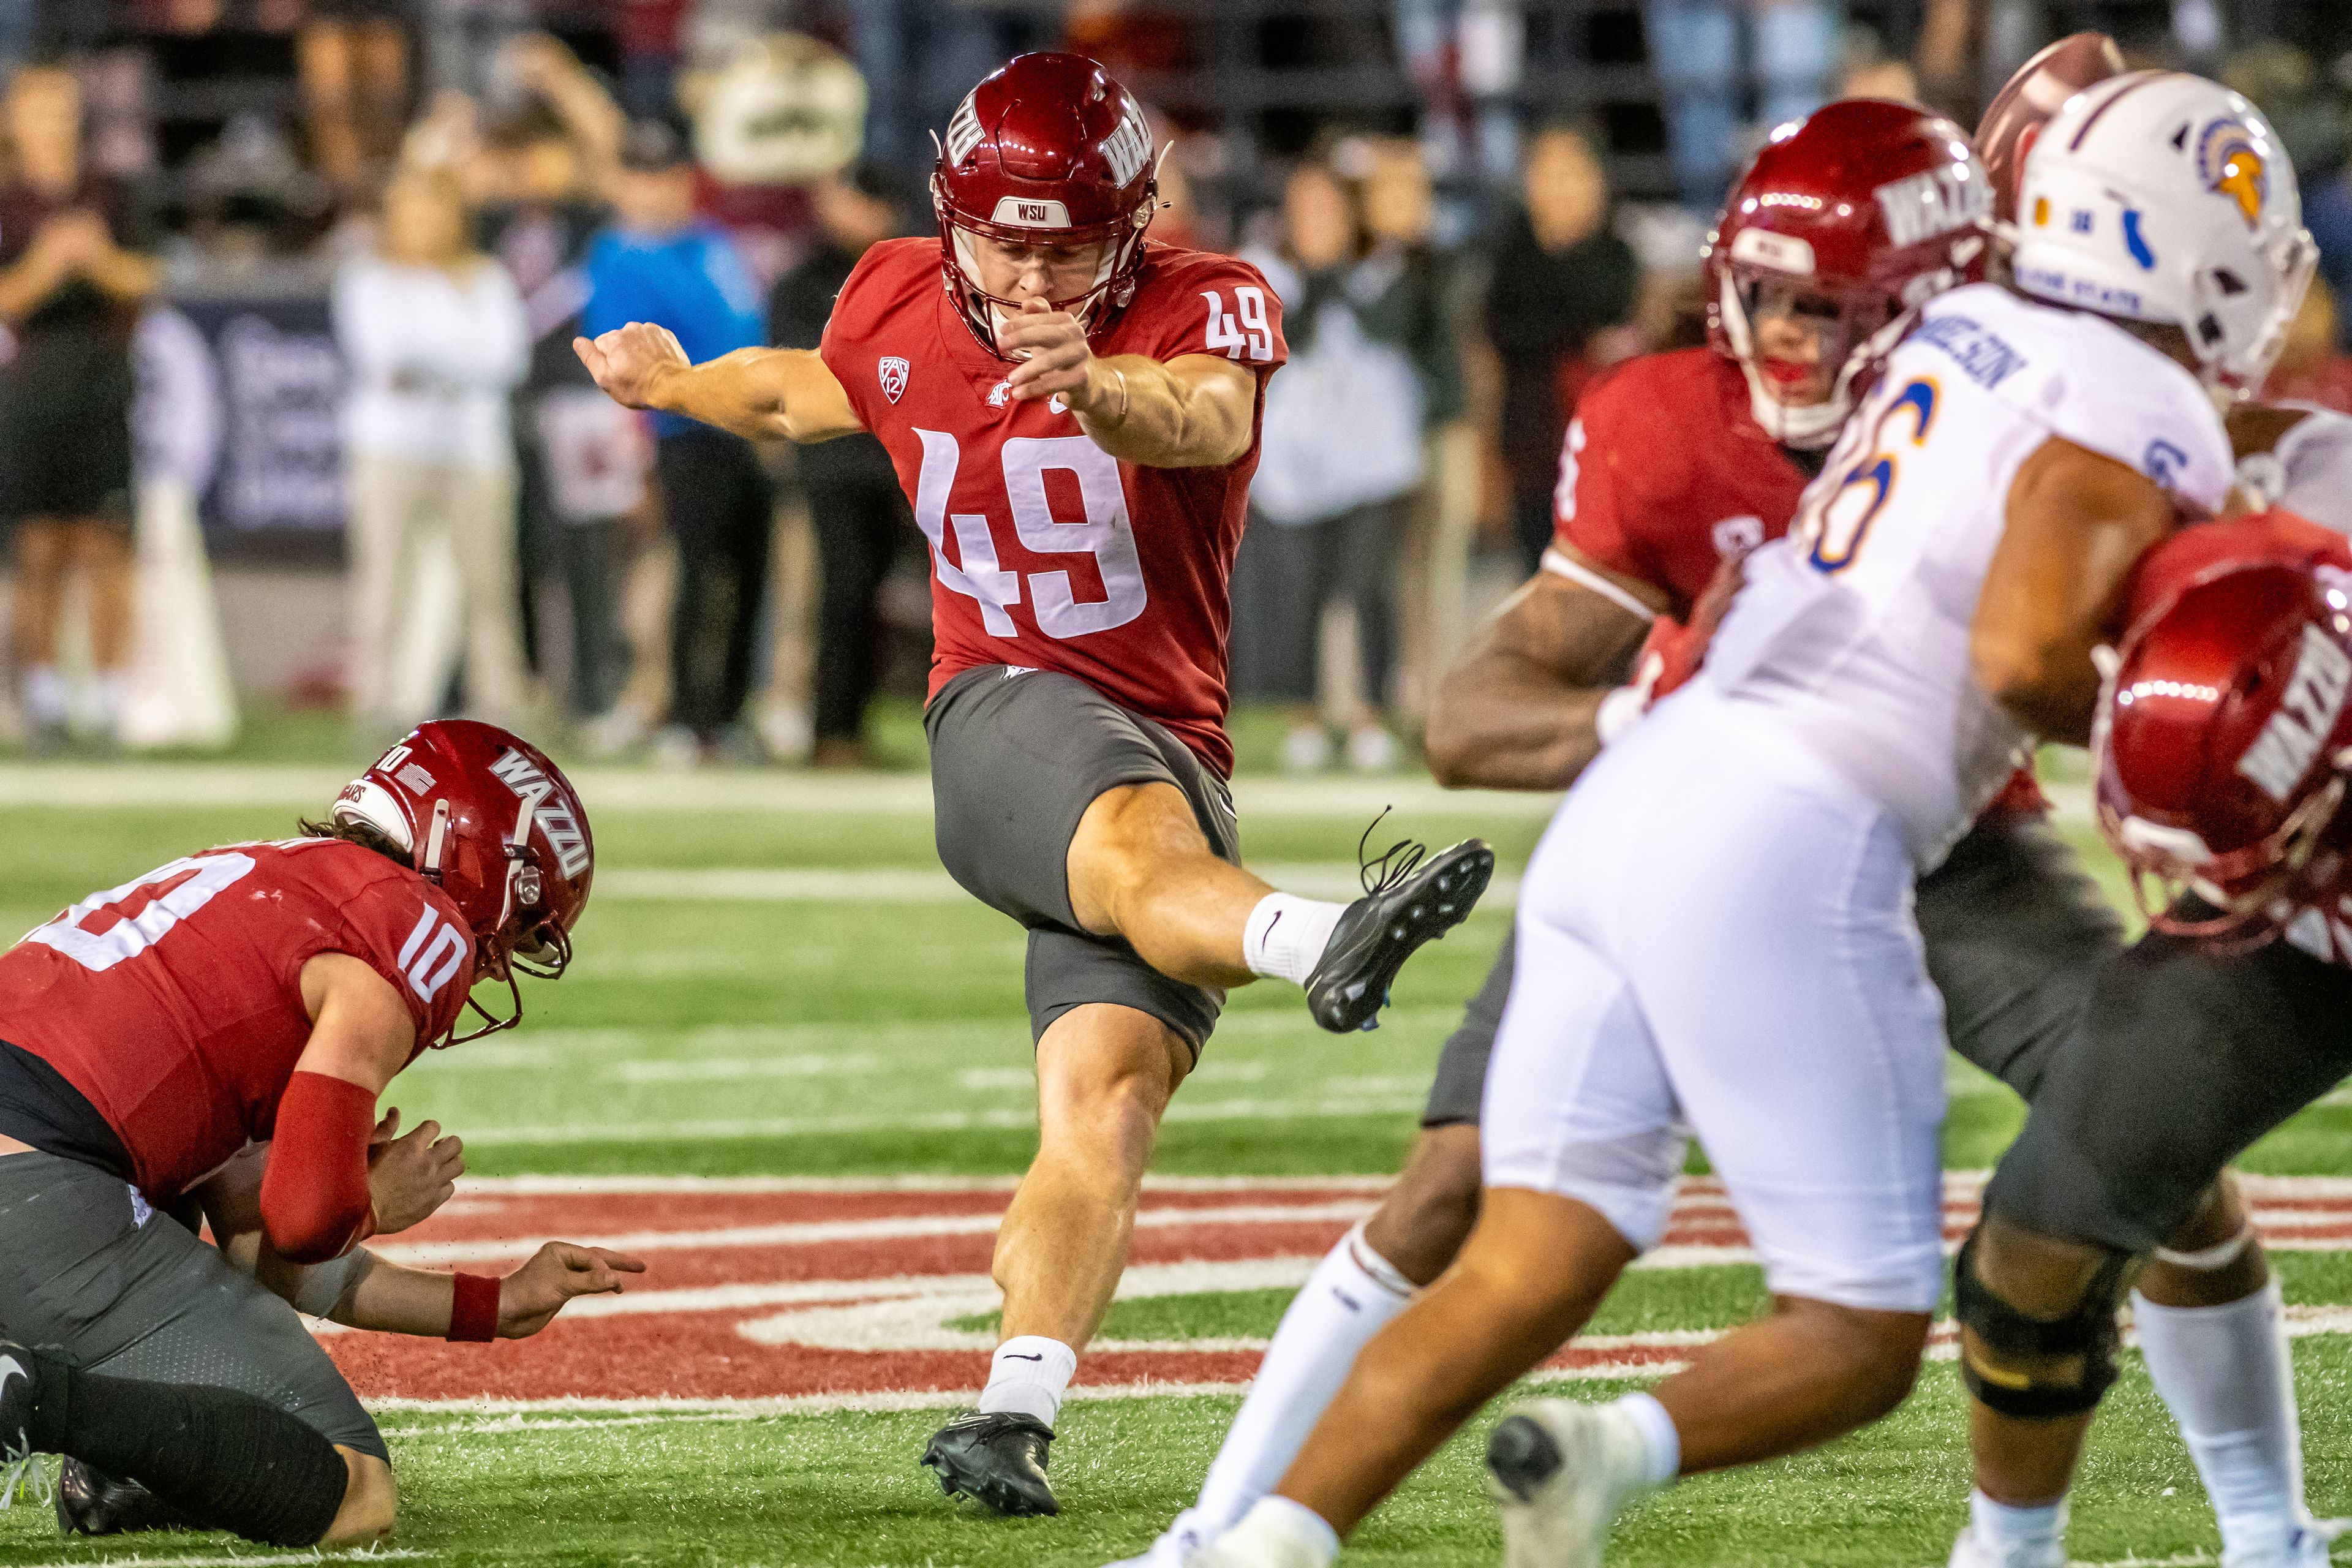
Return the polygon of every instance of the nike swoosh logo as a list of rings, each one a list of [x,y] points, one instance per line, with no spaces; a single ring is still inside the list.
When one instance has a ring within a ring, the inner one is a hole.
[[[1005,1359],[1016,1359],[1042,1363],[1042,1353],[1005,1352]]]
[[[1278,923],[1285,911],[1278,910],[1276,915],[1270,919],[1265,933],[1265,938],[1270,938],[1272,931]]]

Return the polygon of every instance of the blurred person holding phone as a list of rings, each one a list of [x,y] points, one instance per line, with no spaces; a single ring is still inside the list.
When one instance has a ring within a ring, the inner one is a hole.
[[[752,684],[756,638],[768,574],[772,527],[772,488],[757,450],[742,437],[676,414],[655,413],[656,466],[666,522],[678,550],[678,578],[673,616],[671,723],[656,743],[661,760],[682,766],[719,759],[729,747],[751,745],[739,721]],[[764,325],[760,294],[736,247],[721,228],[697,216],[696,174],[682,136],[665,121],[641,121],[627,129],[611,188],[614,222],[593,240],[585,264],[591,288],[580,331],[590,338],[639,320],[668,329],[696,363],[761,343]]]
[[[404,170],[385,188],[379,252],[345,262],[333,284],[332,321],[352,376],[345,413],[352,596],[352,712],[362,740],[398,734],[438,710],[463,652],[467,706],[491,719],[516,719],[525,703],[516,568],[516,478],[508,400],[527,370],[528,341],[522,302],[505,267],[472,247],[468,215],[455,178],[441,169]]]
[[[813,707],[814,764],[822,767],[863,767],[871,760],[865,734],[865,716],[882,674],[883,626],[878,600],[883,583],[903,545],[920,539],[888,455],[877,437],[862,434],[795,450],[795,467],[808,502],[820,573]],[[912,200],[904,182],[887,165],[863,160],[814,187],[818,238],[803,260],[779,279],[769,302],[768,342],[772,347],[809,350],[819,348],[834,300],[860,258],[875,244],[904,233]]]
[[[36,750],[62,742],[71,715],[71,693],[58,665],[59,619],[70,577],[88,582],[89,650],[94,679],[89,705],[110,735],[120,720],[131,637],[132,455],[130,414],[134,389],[129,343],[140,306],[156,285],[156,266],[131,248],[132,220],[125,191],[83,164],[81,96],[76,76],[67,65],[36,64],[18,70],[4,106],[12,160],[0,193],[0,316],[16,336],[16,356],[0,374],[0,525],[15,534],[16,580],[12,619],[25,717]]]

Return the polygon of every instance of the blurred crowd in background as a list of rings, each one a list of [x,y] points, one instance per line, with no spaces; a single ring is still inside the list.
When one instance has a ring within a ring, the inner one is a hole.
[[[1269,389],[1263,458],[1234,584],[1234,696],[1278,716],[1286,767],[1386,772],[1407,754],[1422,698],[1478,608],[1532,570],[1549,535],[1562,439],[1583,386],[1628,354],[1705,341],[1696,252],[1719,196],[1769,125],[1842,94],[1917,99],[1970,123],[1989,92],[2041,42],[2083,26],[2113,32],[2135,62],[2205,69],[2261,103],[2289,144],[2326,261],[2273,392],[2352,410],[2352,363],[2331,301],[2352,285],[2352,5],[2310,0],[0,0],[0,522],[11,589],[0,742],[42,750],[222,743],[242,699],[342,706],[362,746],[443,711],[563,728],[582,752],[667,762],[866,763],[877,694],[919,695],[928,647],[928,562],[887,458],[870,437],[772,451],[702,426],[619,410],[588,381],[570,342],[636,318],[663,321],[698,360],[755,343],[813,348],[850,267],[877,240],[929,231],[929,135],[974,80],[1023,48],[1089,52],[1152,103],[1169,155],[1154,237],[1247,256],[1280,293],[1292,359]]]

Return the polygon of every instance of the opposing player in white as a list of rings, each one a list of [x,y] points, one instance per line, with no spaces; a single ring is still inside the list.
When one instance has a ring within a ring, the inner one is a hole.
[[[1581,1326],[1625,1266],[1659,1237],[1689,1129],[1703,1141],[1764,1264],[1776,1311],[1710,1345],[1654,1392],[1599,1407],[1552,1399],[1526,1406],[1496,1428],[1488,1458],[1514,1568],[1593,1563],[1615,1514],[1675,1475],[1752,1462],[1832,1438],[1891,1410],[1910,1387],[1942,1280],[1937,1131],[1943,1112],[1940,1006],[1921,964],[1909,894],[2036,738],[2081,739],[2098,689],[2093,663],[2136,557],[2188,511],[2219,509],[2232,471],[2218,397],[2261,380],[2309,273],[2293,175],[2267,125],[2244,100],[2197,78],[2158,73],[2110,82],[2068,105],[2031,153],[2016,289],[1980,284],[1931,300],[1840,440],[1788,541],[1759,552],[1699,679],[1601,755],[1564,802],[1522,884],[1517,978],[1486,1086],[1484,1210],[1458,1262],[1370,1343],[1279,1488],[1198,1560],[1222,1567],[1321,1564],[1368,1511],[1479,1406]]]

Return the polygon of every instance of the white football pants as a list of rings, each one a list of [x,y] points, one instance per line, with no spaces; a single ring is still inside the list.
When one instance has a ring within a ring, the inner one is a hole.
[[[1527,870],[1518,904],[1517,971],[1486,1083],[1483,1120],[1485,1183],[1571,1197],[1599,1211],[1638,1250],[1657,1245],[1691,1132],[1725,1184],[1775,1292],[1867,1310],[1932,1310],[1941,1291],[1939,1128],[1945,1107],[1942,1005],[1925,971],[1911,908],[1914,869],[1894,817],[1777,726],[1768,710],[1726,699],[1701,681],[1664,703],[1592,763],[1562,805]]]

